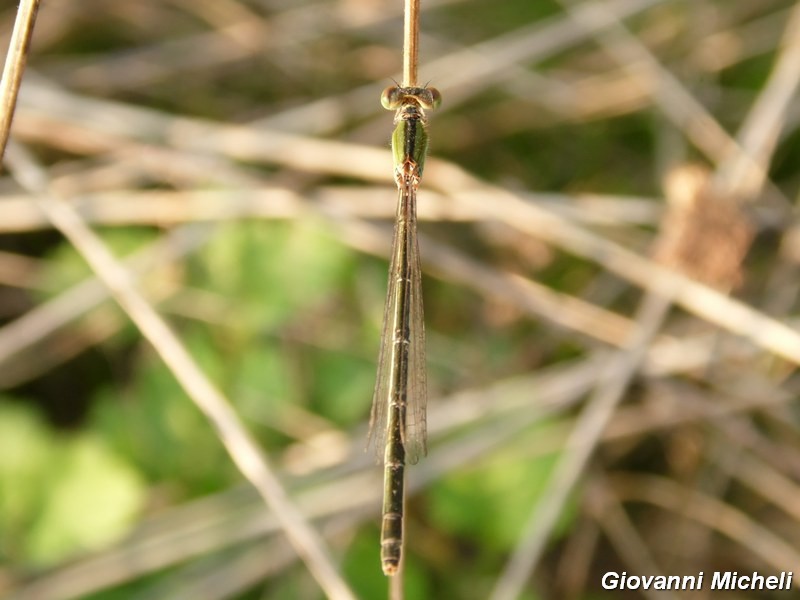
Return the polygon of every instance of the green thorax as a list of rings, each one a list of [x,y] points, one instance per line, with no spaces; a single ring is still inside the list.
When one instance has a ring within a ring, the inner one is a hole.
[[[395,119],[396,124],[392,137],[392,147],[395,170],[399,172],[412,173],[416,171],[416,176],[421,176],[428,147],[428,137],[426,129],[426,123],[424,115],[419,107],[413,104],[407,104],[400,108]]]

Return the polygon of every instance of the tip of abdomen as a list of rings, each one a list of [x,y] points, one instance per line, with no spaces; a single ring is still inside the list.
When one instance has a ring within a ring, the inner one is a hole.
[[[395,575],[399,569],[402,547],[401,541],[397,539],[391,539],[387,540],[384,540],[382,544],[381,559],[382,569],[385,575],[390,576]]]

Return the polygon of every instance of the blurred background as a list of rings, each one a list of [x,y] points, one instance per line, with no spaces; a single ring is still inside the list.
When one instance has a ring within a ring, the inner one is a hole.
[[[429,457],[409,469],[405,582],[408,598],[489,598],[514,556],[525,566],[519,599],[645,598],[653,592],[602,590],[603,573],[690,575],[724,570],[778,574],[800,564],[800,432],[795,400],[800,335],[795,333],[800,252],[795,206],[800,182],[800,107],[796,101],[800,5],[790,0],[610,0],[601,2],[424,0],[421,17],[420,79],[442,91],[443,106],[430,116],[431,152],[419,198],[429,385]],[[393,116],[378,103],[381,90],[401,76],[402,2],[382,0],[47,0],[41,8],[12,133],[45,166],[52,190],[72,204],[117,256],[253,433],[300,509],[322,534],[347,583],[360,599],[388,597],[378,558],[382,470],[364,450],[375,375],[396,196],[389,147]],[[6,172],[0,190],[0,596],[18,599],[315,599],[324,594],[285,540],[272,514],[231,462],[217,434],[79,255]],[[569,437],[597,392],[620,383],[607,415],[589,419],[602,433],[574,489],[561,501],[539,557],[525,554],[540,503],[557,500],[547,482],[555,466],[576,450]],[[17,3],[0,10],[2,48],[7,48]],[[666,296],[659,314],[647,316],[648,286]],[[768,592],[728,591],[725,598],[767,598]],[[671,273],[679,270],[704,283],[693,287]],[[670,597],[707,598],[707,589]]]

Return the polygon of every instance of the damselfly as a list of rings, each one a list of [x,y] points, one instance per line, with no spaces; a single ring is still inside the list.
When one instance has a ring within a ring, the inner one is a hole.
[[[395,177],[399,192],[377,376],[371,415],[369,443],[384,463],[384,492],[381,540],[381,560],[384,573],[390,576],[397,572],[401,558],[403,529],[404,471],[406,462],[415,463],[426,453],[426,409],[427,395],[425,353],[425,337],[421,288],[421,271],[417,237],[416,196],[423,169],[428,143],[426,111],[438,107],[441,101],[440,93],[434,88],[402,87],[392,86],[383,91],[381,103],[388,110],[396,110],[392,140]]]

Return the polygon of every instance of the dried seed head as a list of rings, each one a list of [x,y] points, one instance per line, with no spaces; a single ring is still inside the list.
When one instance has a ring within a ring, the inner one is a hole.
[[[656,260],[667,266],[723,291],[728,291],[741,283],[741,266],[752,240],[753,233],[751,225],[738,203],[731,199],[721,197],[713,192],[709,171],[697,165],[683,165],[671,171],[666,177],[664,185],[668,206],[654,248],[653,255]]]

